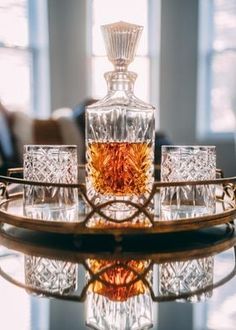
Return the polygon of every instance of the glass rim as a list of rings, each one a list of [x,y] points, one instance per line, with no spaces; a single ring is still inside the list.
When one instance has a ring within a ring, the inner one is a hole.
[[[62,148],[76,148],[79,146],[75,145],[54,145],[38,144],[25,144],[24,147],[24,149],[29,148],[59,148],[57,149]]]
[[[173,150],[177,151],[182,149],[189,150],[215,150],[216,148],[216,146],[210,145],[162,145],[161,148],[163,150]]]

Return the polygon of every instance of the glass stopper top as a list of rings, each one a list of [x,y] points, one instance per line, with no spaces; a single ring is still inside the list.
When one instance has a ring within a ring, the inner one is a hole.
[[[142,26],[132,24],[125,22],[120,21],[112,24],[104,25],[101,27],[104,37],[106,50],[108,58],[114,65],[116,71],[126,71],[129,64],[133,61],[136,51],[137,47],[143,28]]]

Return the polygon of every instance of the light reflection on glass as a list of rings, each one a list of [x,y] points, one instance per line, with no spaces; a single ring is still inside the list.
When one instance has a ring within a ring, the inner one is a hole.
[[[214,261],[213,257],[203,258],[190,260],[186,261],[172,262],[164,263],[159,266],[159,290],[160,294],[166,296],[171,295],[175,295],[177,296],[186,293],[190,295],[186,300],[190,302],[204,301],[212,296],[212,290],[191,296],[191,292],[203,289],[209,286],[213,286],[213,279]]]
[[[92,14],[93,14],[92,21],[93,25],[92,30],[92,70],[93,74],[92,79],[92,95],[97,98],[99,98],[103,96],[106,89],[106,83],[103,77],[104,73],[111,70],[112,68],[105,55],[105,50],[104,43],[102,39],[101,29],[101,25],[107,24],[118,21],[124,21],[143,26],[144,27],[140,44],[137,50],[137,57],[130,67],[131,71],[137,72],[138,78],[135,87],[135,94],[144,100],[149,101],[150,97],[150,74],[149,70],[150,62],[148,51],[148,32],[149,28],[148,15],[148,7],[149,5],[147,0],[129,0],[128,2],[125,0],[113,0],[112,2],[109,0],[100,0],[98,1],[93,1]]]
[[[46,291],[46,293],[58,293],[62,295],[66,294],[70,294],[76,290],[77,276],[77,265],[70,262],[56,260],[33,256],[29,256],[25,255],[25,284],[33,288],[40,290]]]
[[[150,261],[138,260],[139,261],[132,260],[123,262],[119,260],[113,261],[89,259],[89,267],[93,274],[100,274],[97,280],[90,285],[87,297],[87,309],[86,324],[95,329],[101,330],[110,329],[114,330],[137,329],[146,329],[152,327],[153,322],[152,311],[152,301],[148,289],[143,281],[139,279],[137,274],[141,275],[149,265]],[[150,282],[152,277],[150,269],[145,276]]]

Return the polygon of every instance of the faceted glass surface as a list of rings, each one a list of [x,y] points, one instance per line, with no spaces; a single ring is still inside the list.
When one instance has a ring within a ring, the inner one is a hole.
[[[208,258],[196,259],[187,261],[164,263],[159,266],[159,290],[161,295],[167,295],[167,296],[172,294],[177,296],[186,293],[190,293],[197,290],[203,289],[208,286],[213,285],[213,273],[214,261],[213,257],[206,257]],[[213,291],[207,291],[207,292],[191,296],[191,297],[186,299],[191,302],[202,301],[206,299],[211,297]]]
[[[86,186],[89,199],[95,204],[109,203],[102,209],[108,217],[113,212],[117,212],[115,218],[120,221],[132,215],[136,208],[124,202],[143,204],[148,198],[152,187],[154,170],[153,164],[154,158],[154,134],[155,130],[154,115],[154,107],[138,99],[133,93],[134,85],[137,75],[127,70],[128,65],[133,61],[142,29],[142,26],[121,22],[102,26],[108,60],[114,64],[114,70],[105,74],[108,90],[107,95],[101,100],[88,107],[86,111],[86,157],[87,161],[86,174]],[[118,203],[111,203],[114,199]]]
[[[143,28],[142,26],[137,25],[124,22],[120,21],[122,22],[118,22],[111,24],[101,26],[103,33],[107,55],[109,60],[116,66],[118,65],[127,67],[133,60],[135,55],[138,44]]]
[[[77,276],[77,268],[76,264],[71,263],[57,260],[49,259],[41,257],[29,256],[25,255],[25,282],[28,286],[51,293],[67,294],[72,293],[76,290]]]
[[[151,191],[153,180],[153,148],[152,143],[144,140],[139,141],[134,138],[132,140],[128,138],[124,139],[125,143],[121,140],[112,142],[101,138],[102,139],[98,142],[92,141],[87,144],[87,158],[89,165],[87,169],[88,178],[87,187],[89,195],[93,198],[93,194],[96,193],[109,196],[109,195],[118,196],[139,196],[146,195]],[[140,134],[145,125],[140,123]],[[111,121],[111,127],[118,124]],[[102,128],[99,124],[93,126]],[[135,130],[132,126],[131,130]],[[133,131],[130,133],[134,135]],[[107,142],[100,142],[105,140]]]
[[[126,200],[143,204],[148,197],[151,190],[154,179],[153,175],[154,147],[154,112],[153,108],[137,101],[134,96],[124,92],[114,95],[120,98],[108,99],[97,103],[87,109],[87,168],[86,185],[89,198],[96,204],[100,204],[115,199]],[[119,205],[118,209],[129,211],[129,209]],[[129,105],[118,105],[123,102]]]
[[[147,280],[151,286],[152,280],[152,271],[144,272],[150,264],[150,260],[116,260],[94,259],[89,259],[88,264],[92,277],[98,275],[98,279],[92,282],[87,293],[86,324],[96,329],[103,330],[103,329],[122,330],[149,329],[152,325],[152,301],[148,289],[147,284],[144,283],[143,279]]]
[[[127,22],[131,22],[140,25],[144,27],[142,34],[141,41],[137,50],[137,55],[148,55],[148,30],[149,26],[148,13],[148,0],[139,0],[138,2],[135,0],[129,0],[128,2],[125,0],[112,0],[112,4],[110,0],[95,0],[92,4],[93,19],[92,21],[93,25],[92,34],[92,54],[102,57],[105,53],[104,44],[102,39],[101,28],[102,25],[122,20]]]
[[[32,181],[35,181],[51,183],[77,183],[77,146],[36,146],[30,145],[25,147],[24,156],[24,179]],[[72,221],[76,219],[76,210],[78,199],[77,189],[71,188],[64,188],[48,186],[44,187],[43,186],[25,185],[24,188],[24,211],[26,216],[38,219],[51,220]]]
[[[108,298],[113,301],[125,301],[129,298],[140,294],[144,294],[147,290],[146,286],[141,279],[138,278],[138,275],[142,275],[147,267],[149,266],[150,262],[149,260],[130,260],[128,261],[116,260],[90,259],[88,260],[89,267],[93,274],[100,274],[98,279],[91,284],[90,289],[93,292],[104,296]],[[150,283],[151,277],[151,272],[147,272],[149,273],[145,277]]]
[[[185,181],[210,180],[216,178],[216,162],[215,147],[187,146],[163,146],[162,149],[161,172],[161,182]],[[192,217],[204,215],[204,214],[213,213],[215,209],[215,189],[214,185],[198,185],[194,186],[189,185],[183,186],[161,188],[161,218],[165,220],[172,220],[180,218]]]
[[[151,328],[153,324],[152,313],[152,303],[151,296],[147,293],[136,296],[130,298],[126,301],[120,302],[111,301],[106,297],[89,291],[87,298],[87,309],[86,324],[94,329],[101,330],[138,330],[147,329]]]

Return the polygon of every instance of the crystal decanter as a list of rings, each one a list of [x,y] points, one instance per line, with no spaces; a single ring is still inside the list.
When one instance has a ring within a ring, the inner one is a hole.
[[[124,202],[128,201],[140,204],[144,204],[148,197],[152,187],[154,170],[153,164],[154,154],[154,132],[155,128],[154,115],[155,108],[139,99],[133,94],[134,84],[138,74],[128,71],[128,65],[133,61],[140,36],[143,28],[140,26],[123,22],[119,22],[102,26],[102,30],[108,58],[114,65],[114,71],[105,73],[108,90],[107,95],[101,100],[87,107],[86,112],[86,156],[87,160],[86,177],[86,184],[88,197],[95,205],[112,201],[118,202],[106,207],[113,215],[117,211],[131,211],[132,207]]]
[[[87,264],[94,280],[88,288],[87,294],[86,315],[86,325],[93,329],[102,330],[108,329],[115,330],[127,330],[148,329],[153,326],[153,311],[152,300],[149,287],[152,287],[152,267],[150,267],[150,260],[116,260],[94,259],[88,259]]]

